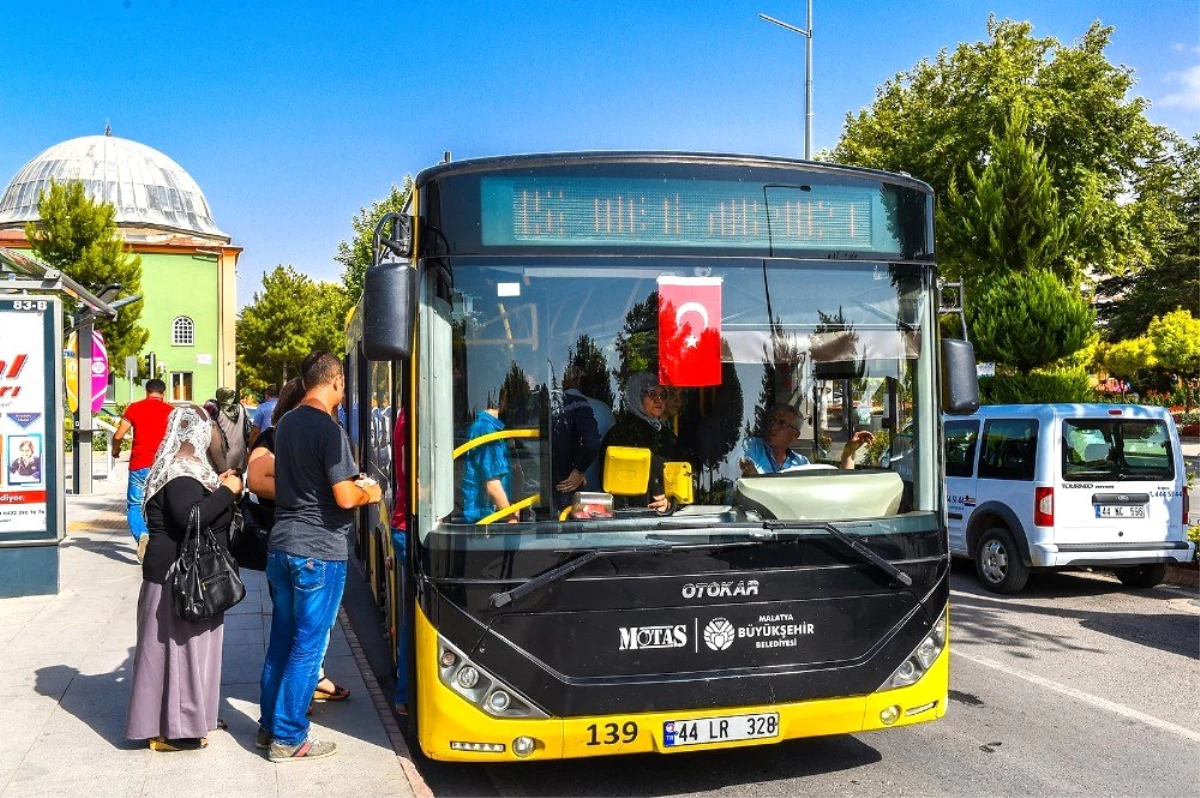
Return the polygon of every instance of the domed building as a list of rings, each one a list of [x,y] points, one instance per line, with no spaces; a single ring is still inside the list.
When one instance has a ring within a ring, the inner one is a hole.
[[[235,385],[236,264],[241,251],[216,224],[207,200],[195,180],[170,157],[141,143],[117,137],[107,134],[71,139],[44,150],[19,170],[0,198],[0,246],[29,250],[24,231],[26,222],[37,220],[39,195],[53,182],[82,181],[90,198],[114,205],[116,222],[128,248],[141,256],[143,307],[139,323],[150,333],[143,355],[154,352],[171,401],[203,401],[213,396],[217,387]],[[110,379],[109,401],[128,402],[132,388],[123,381],[124,364],[112,363],[115,378]],[[133,399],[141,398],[141,391],[133,391]]]

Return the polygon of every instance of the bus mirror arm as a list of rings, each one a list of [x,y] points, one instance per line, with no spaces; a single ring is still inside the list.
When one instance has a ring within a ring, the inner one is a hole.
[[[400,213],[388,212],[381,217],[374,230],[372,251],[373,265],[378,265],[385,260],[383,249],[385,248],[398,258],[407,259],[412,255],[412,230],[411,217]]]

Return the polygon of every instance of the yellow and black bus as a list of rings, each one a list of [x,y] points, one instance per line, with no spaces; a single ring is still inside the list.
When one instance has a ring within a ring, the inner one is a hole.
[[[709,749],[887,728],[934,720],[947,709],[949,563],[940,441],[940,413],[970,413],[979,402],[971,345],[939,336],[930,188],[908,176],[779,158],[675,153],[582,153],[490,158],[440,164],[418,174],[407,211],[385,217],[375,233],[375,259],[347,334],[347,423],[364,470],[389,488],[384,504],[361,513],[356,541],[397,653],[409,662],[408,714],[422,750],[433,759],[490,762]],[[655,444],[633,445],[609,432],[641,423],[653,429]],[[564,425],[564,407],[584,401],[595,432]],[[561,490],[564,459],[591,454],[599,439],[600,453]],[[398,504],[408,542],[401,552],[388,526]]]

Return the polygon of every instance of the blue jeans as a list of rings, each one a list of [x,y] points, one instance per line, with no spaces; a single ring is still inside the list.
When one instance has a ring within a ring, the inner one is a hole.
[[[398,626],[398,641],[396,687],[394,697],[394,705],[407,705],[408,701],[409,670],[408,655],[410,620],[407,613],[406,601],[407,591],[407,582],[410,577],[407,571],[406,532],[393,526],[391,530],[398,579],[399,603],[399,610],[402,614]]]
[[[266,573],[272,592],[273,613],[269,643],[260,684],[260,725],[269,730],[273,741],[286,745],[297,745],[308,738],[309,725],[306,714],[319,678],[319,672],[342,598],[346,575],[346,561],[330,561],[293,556],[281,551],[271,550],[268,555]]]
[[[145,487],[150,467],[130,471],[127,492],[127,518],[131,532],[136,542],[142,536],[148,533],[148,529],[143,514],[143,507],[145,496]]]

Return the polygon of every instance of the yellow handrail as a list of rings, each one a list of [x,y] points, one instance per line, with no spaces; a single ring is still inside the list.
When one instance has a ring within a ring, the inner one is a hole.
[[[487,525],[492,523],[497,520],[513,513],[518,512],[537,503],[540,499],[540,494],[535,494],[525,499],[501,509],[483,518],[476,522],[477,525]]]
[[[536,429],[513,429],[511,430],[503,430],[486,434],[470,440],[454,449],[452,454],[453,459],[457,459],[466,452],[481,445],[497,440],[513,438],[540,438],[540,431]]]

